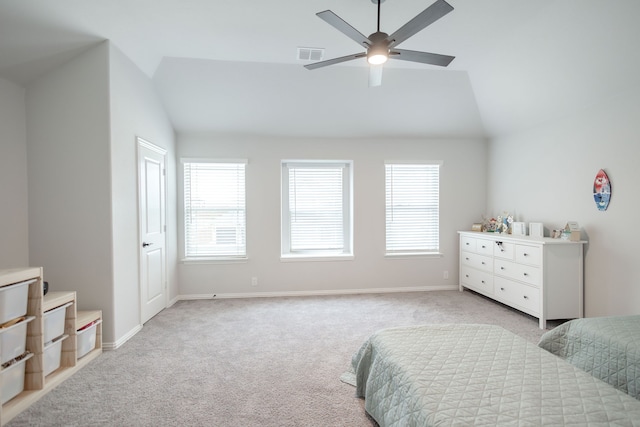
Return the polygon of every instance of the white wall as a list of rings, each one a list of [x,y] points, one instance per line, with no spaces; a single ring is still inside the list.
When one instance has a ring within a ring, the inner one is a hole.
[[[79,309],[102,309],[104,319],[103,332],[105,340],[113,340],[113,291],[110,181],[108,45],[104,43],[79,56],[28,85],[26,98],[27,114],[27,150],[29,181],[29,260],[31,265],[44,267],[44,276],[53,291],[76,290]]]
[[[568,220],[577,220],[583,231],[583,237],[589,240],[585,258],[585,311],[587,316],[640,314],[640,275],[637,244],[640,233],[635,225],[640,211],[638,153],[640,129],[640,86],[629,88],[624,92],[598,102],[570,117],[524,132],[495,139],[489,145],[488,213],[496,214],[504,210],[515,210],[518,220],[544,222],[546,228],[559,228]],[[604,212],[598,211],[592,196],[594,178],[601,167],[605,169],[611,179],[613,195],[608,210]]]
[[[44,274],[53,290],[76,290],[78,295],[78,309],[103,309],[103,341],[106,347],[120,344],[140,327],[139,272],[138,261],[137,136],[143,137],[168,150],[168,268],[169,298],[177,296],[176,249],[175,140],[173,130],[149,79],[110,42],[105,42],[29,85],[27,92],[29,191],[29,253],[31,265],[44,266]]]
[[[167,179],[168,185],[167,212],[167,275],[169,299],[178,296],[176,272],[176,204],[175,141],[173,129],[148,77],[117,48],[110,44],[110,92],[112,191],[113,264],[115,315],[115,335],[116,339],[127,335],[140,324],[139,257],[137,149],[136,137],[139,136],[167,150]]]
[[[0,198],[2,205],[0,212],[0,268],[12,268],[28,266],[28,217],[27,172],[26,125],[25,98],[25,90],[6,80],[0,78]]]
[[[246,190],[247,194],[247,230],[248,262],[239,264],[179,264],[180,293],[186,297],[237,294],[294,294],[365,289],[458,287],[458,243],[457,229],[468,229],[484,210],[485,196],[486,146],[483,140],[371,140],[291,139],[178,135],[178,157],[233,158],[248,159]],[[355,259],[350,261],[280,262],[280,163],[281,159],[342,159],[354,161],[354,239]],[[441,179],[441,249],[444,255],[440,258],[388,259],[384,257],[384,163],[385,159],[398,160],[442,160]],[[182,200],[179,196],[179,223],[182,223]],[[258,287],[251,287],[251,277],[258,277]],[[450,275],[448,280],[442,280],[445,269]],[[181,247],[183,244],[183,230],[179,229]],[[182,196],[180,180],[178,194]]]

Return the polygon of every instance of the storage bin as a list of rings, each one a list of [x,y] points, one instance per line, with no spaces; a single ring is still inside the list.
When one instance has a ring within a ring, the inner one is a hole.
[[[101,323],[102,320],[98,320],[89,325],[82,328],[77,331],[77,359],[81,358],[95,348],[96,343],[96,339],[97,325]]]
[[[4,404],[22,392],[24,388],[26,361],[34,355],[29,353],[19,361],[16,362],[12,365],[1,370],[0,373],[1,394],[0,398],[1,404]]]
[[[44,347],[43,357],[44,373],[45,377],[60,367],[61,359],[62,348],[62,344],[63,340],[67,338],[69,335],[64,335],[59,337],[49,344]]]
[[[0,328],[0,365],[5,363],[21,355],[25,352],[27,331],[27,324],[36,318],[31,316],[7,328]]]
[[[26,315],[27,311],[28,293],[29,285],[38,279],[32,279],[30,280],[0,287],[0,325],[19,317]]]
[[[44,343],[47,344],[64,333],[66,312],[66,308],[73,303],[68,303],[62,306],[49,310],[44,313]]]

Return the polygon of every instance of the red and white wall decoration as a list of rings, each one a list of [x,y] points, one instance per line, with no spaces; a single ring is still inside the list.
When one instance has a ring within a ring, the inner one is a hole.
[[[600,169],[597,174],[594,181],[593,188],[593,194],[594,198],[597,208],[601,211],[605,211],[609,204],[611,197],[611,184],[608,176],[604,170]]]

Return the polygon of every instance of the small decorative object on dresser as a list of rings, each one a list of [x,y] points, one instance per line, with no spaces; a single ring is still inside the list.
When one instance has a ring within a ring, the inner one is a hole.
[[[529,235],[533,237],[544,237],[544,230],[543,223],[535,223],[531,222],[529,225]]]
[[[568,221],[563,230],[562,237],[565,240],[576,241],[580,241],[580,229],[577,222],[573,221]]]
[[[512,234],[515,235],[521,235],[523,236],[527,234],[526,231],[526,226],[524,222],[513,222],[512,225]]]

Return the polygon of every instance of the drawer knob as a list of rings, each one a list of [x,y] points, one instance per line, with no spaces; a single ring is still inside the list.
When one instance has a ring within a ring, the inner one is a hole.
[[[481,262],[482,265],[485,265],[485,262]]]
[[[503,249],[501,249],[501,252],[505,252],[505,250]]]
[[[522,297],[525,299],[529,299],[529,297],[525,295]]]
[[[504,291],[504,288],[502,287],[499,289],[502,291]]]
[[[483,249],[487,247],[484,245],[481,246]]]
[[[470,276],[467,274],[464,276],[468,278]]]
[[[504,267],[500,267],[501,270],[505,270],[505,268]]]
[[[481,283],[484,284],[485,282],[486,281],[482,280]]]
[[[525,257],[530,255],[528,253],[524,253],[523,256],[525,256]]]
[[[528,273],[525,272],[525,273],[522,274],[526,277],[527,275],[528,277]]]
[[[464,259],[468,261],[470,259],[468,257],[464,257],[466,258]]]

